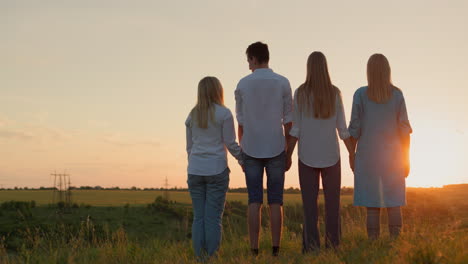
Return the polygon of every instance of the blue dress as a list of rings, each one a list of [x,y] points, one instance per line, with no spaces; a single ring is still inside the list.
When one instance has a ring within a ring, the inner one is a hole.
[[[358,89],[355,93],[353,99],[352,111],[349,129],[350,134],[358,140],[355,160],[354,181],[354,205],[358,206],[373,207],[392,207],[401,206],[406,204],[405,190],[405,181],[403,157],[403,151],[400,134],[409,134],[413,131],[409,122],[403,93],[397,87],[393,90],[391,99],[387,102],[383,104],[378,104],[370,100],[367,95],[367,86]]]

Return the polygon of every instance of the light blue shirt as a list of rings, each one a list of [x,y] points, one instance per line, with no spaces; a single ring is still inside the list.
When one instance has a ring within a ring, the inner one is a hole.
[[[190,113],[185,123],[186,127],[186,148],[188,156],[188,174],[205,176],[218,175],[228,167],[226,147],[235,158],[239,160],[242,152],[240,147],[236,141],[236,136],[234,128],[233,116],[228,108],[215,104],[214,122],[208,118],[208,128],[204,129],[200,128],[192,118]]]

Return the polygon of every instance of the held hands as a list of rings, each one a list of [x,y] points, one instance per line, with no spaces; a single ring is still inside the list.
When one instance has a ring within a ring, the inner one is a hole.
[[[287,155],[286,160],[286,166],[285,171],[288,171],[291,167],[292,163],[292,159],[291,155]]]
[[[244,155],[243,152],[240,159],[238,159],[238,163],[241,167],[243,172],[245,172],[244,163]]]
[[[351,170],[354,172],[355,166],[355,153],[353,153],[349,155],[349,161]]]

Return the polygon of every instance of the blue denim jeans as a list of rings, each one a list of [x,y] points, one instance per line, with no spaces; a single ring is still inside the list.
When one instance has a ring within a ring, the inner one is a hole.
[[[268,204],[278,204],[283,205],[283,198],[285,174],[286,156],[285,152],[283,152],[279,155],[271,158],[255,158],[244,154],[244,166],[246,181],[248,192],[248,203],[263,203],[263,178],[264,170],[266,170],[267,180],[267,188]]]
[[[189,174],[187,181],[192,202],[193,210],[192,239],[192,243],[195,255],[200,258],[206,255],[211,256],[216,253],[220,246],[222,226],[222,217],[224,209],[226,194],[229,183],[229,175],[230,171],[227,167],[223,172],[217,175],[209,176],[201,176]]]

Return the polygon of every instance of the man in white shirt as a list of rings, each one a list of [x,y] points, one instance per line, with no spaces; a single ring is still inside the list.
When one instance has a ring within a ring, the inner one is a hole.
[[[267,44],[257,42],[250,45],[246,50],[247,60],[252,73],[240,80],[235,91],[236,107],[236,115],[239,126],[238,130],[239,140],[244,153],[244,168],[249,198],[248,219],[250,243],[253,254],[258,255],[259,236],[261,217],[261,209],[263,201],[263,171],[266,170],[267,178],[267,191],[270,213],[273,251],[274,256],[278,255],[281,237],[283,216],[282,206],[283,202],[284,178],[286,167],[286,152],[285,135],[289,138],[289,131],[292,125],[292,100],[291,89],[288,79],[272,71],[269,67],[269,53]]]

